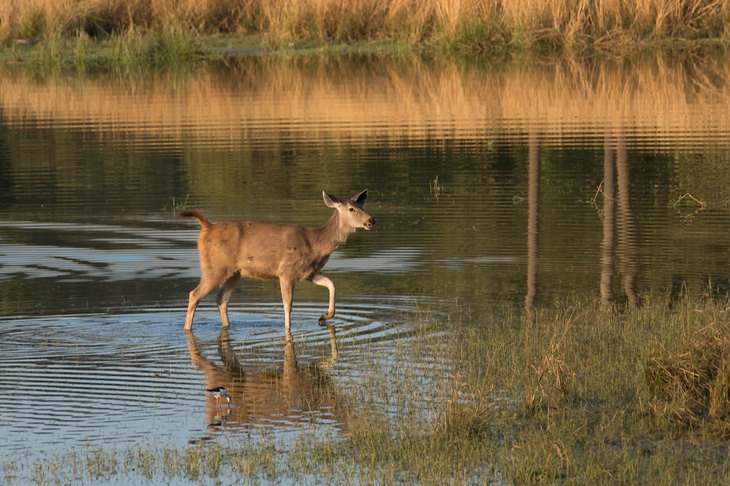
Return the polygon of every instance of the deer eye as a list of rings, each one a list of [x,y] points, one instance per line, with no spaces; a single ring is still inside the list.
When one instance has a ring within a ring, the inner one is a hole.
[[[355,212],[355,208],[351,207],[349,209],[350,212]]]

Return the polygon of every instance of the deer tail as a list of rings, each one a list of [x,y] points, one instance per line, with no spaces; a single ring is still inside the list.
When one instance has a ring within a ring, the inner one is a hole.
[[[185,217],[192,217],[197,219],[203,229],[207,229],[208,227],[213,226],[211,222],[207,220],[201,212],[196,210],[191,211],[184,211],[180,213],[180,216]]]

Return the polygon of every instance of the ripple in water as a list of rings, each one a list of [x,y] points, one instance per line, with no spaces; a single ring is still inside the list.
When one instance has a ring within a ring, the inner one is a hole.
[[[192,333],[183,332],[184,309],[117,315],[85,315],[7,319],[0,322],[0,436],[7,437],[4,450],[32,455],[30,449],[47,453],[67,447],[86,445],[153,443],[183,444],[210,439],[221,433],[255,433],[262,428],[284,435],[315,423],[336,432],[346,427],[342,394],[336,393],[343,380],[354,380],[362,364],[358,361],[365,351],[371,358],[381,352],[385,361],[396,341],[408,339],[416,331],[406,320],[418,310],[413,303],[392,298],[375,306],[341,302],[334,327],[316,326],[322,304],[299,303],[293,316],[293,334],[284,334],[280,304],[259,304],[231,309],[231,327],[223,330],[216,311],[201,309]],[[224,385],[232,401],[219,403],[204,390]]]

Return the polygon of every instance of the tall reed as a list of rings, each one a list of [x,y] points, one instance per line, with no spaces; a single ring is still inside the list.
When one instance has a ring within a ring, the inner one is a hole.
[[[638,2],[630,0],[461,0],[361,0],[346,2],[338,0],[150,0],[7,0],[0,5],[0,41],[54,33],[61,36],[72,36],[82,32],[91,36],[102,36],[140,31],[156,31],[173,24],[180,26],[192,35],[225,33],[262,35],[266,43],[276,46],[299,40],[330,42],[373,40],[400,40],[412,43],[439,43],[458,48],[489,50],[508,47],[535,48],[583,48],[589,46],[603,47],[671,38],[722,38],[728,35],[730,7],[725,0],[649,0]]]

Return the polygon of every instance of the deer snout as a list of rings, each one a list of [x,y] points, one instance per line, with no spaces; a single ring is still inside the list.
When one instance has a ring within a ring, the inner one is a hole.
[[[375,221],[373,218],[369,218],[371,219],[366,220],[363,224],[364,229],[369,230],[372,228],[375,223]]]

